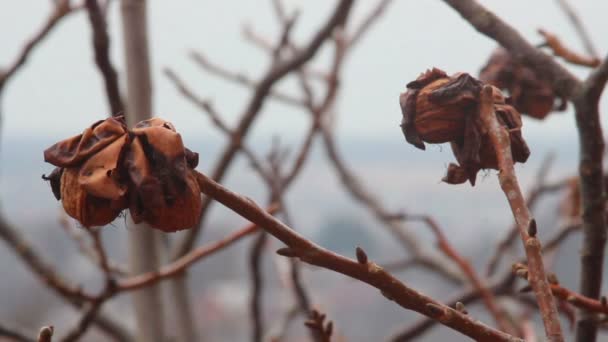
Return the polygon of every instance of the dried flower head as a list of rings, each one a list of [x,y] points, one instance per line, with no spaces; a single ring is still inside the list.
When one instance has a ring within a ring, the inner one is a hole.
[[[450,143],[458,164],[451,164],[448,169],[448,175],[443,179],[448,183],[459,184],[468,180],[474,186],[477,172],[481,169],[498,168],[495,151],[480,123],[478,114],[479,94],[484,83],[465,73],[460,73],[450,76],[440,69],[434,68],[423,73],[414,81],[407,84],[407,91],[399,96],[403,116],[401,127],[407,141],[420,149],[425,149],[424,143]],[[516,162],[526,162],[530,152],[521,134],[522,121],[519,112],[508,103],[498,88],[493,87],[494,108],[499,122],[509,130],[513,157]]]
[[[85,130],[83,134],[58,142],[44,151],[44,160],[58,167],[46,179],[50,181],[52,190],[56,198],[61,201],[66,212],[86,227],[105,225],[113,221],[124,209],[129,208],[135,222],[146,221],[153,227],[166,231],[174,231],[189,228],[195,224],[201,209],[200,189],[191,170],[198,164],[198,156],[184,147],[180,136],[169,122],[157,118],[140,122],[132,131],[128,130],[122,117],[117,117],[97,122]]]
[[[508,90],[510,97],[510,102],[519,112],[538,119],[543,119],[552,111],[562,111],[566,109],[567,102],[565,98],[560,98],[559,104],[555,104],[557,96],[553,91],[550,83],[546,80],[541,78],[530,68],[518,62],[503,48],[497,48],[491,56],[487,63],[480,72],[480,80],[485,83],[493,85],[503,90]]]

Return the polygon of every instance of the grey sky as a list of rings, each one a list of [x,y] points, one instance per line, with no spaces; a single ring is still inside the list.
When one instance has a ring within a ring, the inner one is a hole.
[[[476,73],[496,44],[478,34],[453,11],[440,1],[420,1],[396,0],[386,15],[353,52],[345,69],[343,95],[339,102],[340,119],[338,126],[341,137],[376,139],[398,135],[396,128],[400,118],[397,97],[405,83],[427,68],[437,66],[450,73],[461,71]],[[261,75],[268,66],[268,60],[263,52],[244,41],[240,32],[243,22],[251,23],[255,30],[271,38],[278,32],[270,1],[232,1],[150,1],[150,28],[155,90],[155,114],[173,121],[186,140],[198,135],[220,137],[200,113],[178,94],[161,72],[162,67],[170,66],[186,79],[200,95],[211,98],[224,117],[232,123],[238,117],[249,94],[243,89],[200,71],[187,56],[189,49],[203,51],[210,59],[234,70],[244,71],[253,78]],[[8,85],[3,97],[4,135],[41,135],[57,140],[80,132],[84,127],[108,114],[100,77],[93,64],[89,28],[85,12],[68,17],[34,52],[28,63]],[[556,33],[571,46],[582,51],[581,45],[569,23],[554,1],[482,1],[521,31],[531,42],[541,42],[535,28],[543,27]],[[0,6],[2,20],[0,66],[13,60],[23,41],[37,29],[48,12],[50,2],[36,0],[4,1]],[[295,134],[301,131],[307,117],[289,107],[273,104],[265,107],[264,115],[254,129],[253,137],[264,137],[277,132]],[[608,9],[608,2],[594,0],[572,1],[580,12],[600,52],[605,54],[608,31],[604,16]],[[286,1],[291,8],[298,7],[303,11],[295,31],[296,38],[307,39],[312,31],[329,14],[333,1]],[[527,120],[524,127],[524,135],[549,134],[557,136],[574,135],[572,114],[552,116],[543,123]],[[117,1],[111,5],[110,22],[113,60],[120,72],[123,68],[119,10]],[[359,1],[355,9],[355,19],[360,18],[371,5],[372,1]],[[326,65],[327,53],[314,60],[319,65]],[[588,73],[584,68],[571,67],[579,76]],[[288,90],[296,90],[288,79],[282,86]],[[601,103],[606,107],[607,97]]]

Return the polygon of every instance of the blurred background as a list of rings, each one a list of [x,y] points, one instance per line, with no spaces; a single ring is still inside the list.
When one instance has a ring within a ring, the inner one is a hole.
[[[405,142],[399,127],[401,116],[397,98],[408,83],[429,67],[438,67],[451,74],[462,71],[476,75],[496,44],[475,31],[442,1],[399,1],[394,1],[346,59],[342,76],[341,92],[336,104],[335,139],[346,163],[388,210],[433,215],[442,226],[456,248],[482,270],[498,241],[511,226],[512,217],[493,171],[487,171],[473,188],[467,184],[451,186],[440,181],[453,158],[449,146],[432,145],[423,153]],[[100,75],[94,64],[90,27],[84,10],[67,16],[35,50],[19,73],[9,81],[1,95],[0,196],[2,213],[65,277],[95,292],[103,285],[98,269],[82,255],[61,226],[62,209],[41,177],[53,168],[43,162],[42,151],[53,143],[81,132],[87,126],[110,115]],[[149,1],[149,32],[154,90],[154,114],[174,123],[188,148],[200,154],[199,171],[210,171],[226,140],[202,112],[181,96],[162,71],[169,66],[200,96],[211,100],[224,120],[234,126],[250,94],[250,89],[203,72],[189,56],[190,51],[201,51],[214,63],[254,78],[262,76],[271,63],[266,53],[243,39],[243,25],[274,41],[281,32],[270,1]],[[309,162],[285,197],[293,218],[294,227],[319,244],[352,258],[355,246],[363,246],[372,260],[382,263],[403,260],[406,254],[367,209],[351,198],[328,160],[324,148],[316,141]],[[249,297],[247,255],[251,241],[247,239],[193,266],[189,275],[196,320],[207,341],[241,341],[249,339],[248,303]],[[373,288],[331,272],[304,266],[303,281],[314,303],[333,320],[338,334],[350,341],[380,341],[421,317],[388,301]],[[53,324],[59,331],[73,325],[79,314],[44,286],[5,245],[0,245],[0,321],[35,332],[41,325]],[[540,121],[524,117],[523,134],[532,152],[527,164],[516,167],[524,191],[532,186],[541,163],[548,154],[555,155],[547,182],[577,173],[578,143],[572,108]],[[585,51],[577,35],[555,0],[520,1],[481,1],[533,43],[543,42],[536,30],[542,27],[556,34],[575,51]],[[269,99],[246,140],[248,146],[261,155],[268,154],[274,138],[296,151],[308,128],[309,114]],[[11,63],[29,37],[40,27],[50,11],[53,2],[26,0],[0,3],[0,68]],[[293,301],[278,270],[285,266],[273,253],[281,244],[273,240],[265,257],[265,314],[269,327],[280,320]],[[288,1],[283,1],[288,9],[298,8],[301,13],[292,33],[295,42],[306,42],[335,7],[334,1]],[[602,57],[606,52],[608,2],[581,0],[573,2]],[[459,289],[434,274],[416,268],[394,273],[407,284],[439,300],[447,299]],[[265,204],[268,196],[266,188],[242,157],[233,167],[224,182],[230,188]],[[553,266],[565,286],[578,289],[579,235],[566,240]],[[215,204],[201,243],[222,237],[246,224],[235,214]],[[111,42],[111,58],[123,83],[124,58],[118,1],[111,1],[107,18]],[[559,224],[556,214],[561,192],[544,198],[535,210],[541,238],[551,236]],[[111,258],[124,263],[128,254],[124,221],[121,217],[102,232]],[[127,294],[103,308],[132,328],[135,323]],[[419,339],[425,341],[468,340],[440,326]],[[435,239],[425,226],[410,223],[409,228],[431,249]],[[350,23],[361,21],[376,3],[372,1],[358,1]],[[311,65],[324,71],[330,63],[331,51],[327,43]],[[286,93],[299,94],[298,82],[292,75],[276,86]],[[292,340],[306,340],[301,319],[290,326]],[[482,321],[492,323],[479,303],[468,309]],[[575,75],[586,77],[588,68],[566,65]],[[104,336],[91,331],[85,340],[104,340]],[[608,97],[604,96],[600,110],[608,110]]]

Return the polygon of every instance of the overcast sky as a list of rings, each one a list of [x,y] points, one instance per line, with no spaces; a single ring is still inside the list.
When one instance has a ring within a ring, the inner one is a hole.
[[[380,139],[399,136],[397,127],[400,117],[397,99],[405,84],[427,68],[436,66],[450,73],[464,71],[476,74],[495,45],[492,41],[477,33],[452,10],[441,1],[419,1],[397,0],[351,55],[345,69],[343,94],[339,102],[340,120],[338,124],[340,136],[348,138]],[[270,1],[149,1],[151,50],[154,76],[154,114],[172,121],[187,140],[197,136],[220,137],[200,113],[177,93],[172,85],[162,74],[162,67],[171,66],[202,96],[211,98],[226,120],[233,122],[240,114],[249,95],[246,90],[200,71],[187,55],[190,48],[202,51],[212,60],[236,71],[243,71],[253,77],[260,77],[269,65],[265,55],[242,39],[241,28],[244,23],[249,23],[259,32],[273,39],[278,32]],[[109,114],[100,77],[93,63],[89,28],[86,13],[80,12],[65,19],[33,53],[25,66],[9,83],[2,99],[3,119],[3,133],[6,137],[40,135],[56,140],[78,133],[89,124]],[[552,0],[534,1],[482,1],[534,43],[541,42],[535,30],[542,27],[554,32],[572,47],[582,51],[580,42],[567,19]],[[50,0],[3,1],[0,5],[1,41],[0,66],[4,66],[14,59],[23,42],[37,30],[50,9]],[[273,104],[265,107],[264,115],[255,127],[253,137],[263,137],[279,132],[288,134],[301,132],[307,116],[291,108]],[[604,55],[607,49],[608,26],[605,22],[608,2],[593,0],[572,1],[580,13],[599,51]],[[335,1],[318,0],[300,1],[287,1],[290,8],[300,8],[302,13],[293,34],[302,43],[330,12]],[[557,137],[574,137],[572,114],[553,115],[543,124],[528,119],[524,127],[524,135],[542,134]],[[124,66],[118,1],[113,1],[109,18],[113,61],[121,74]],[[351,25],[371,7],[372,1],[358,1]],[[328,55],[327,51],[314,61],[321,66],[326,65]],[[582,68],[569,67],[583,77],[588,71]],[[280,85],[290,91],[289,81]],[[606,109],[608,97],[604,96],[602,104]]]

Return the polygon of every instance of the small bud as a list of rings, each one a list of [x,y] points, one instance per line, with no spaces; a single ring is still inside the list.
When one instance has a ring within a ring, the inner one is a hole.
[[[381,294],[386,298],[391,301],[395,300],[394,299],[390,294],[384,291],[381,291]]]
[[[465,307],[463,303],[459,301],[455,303],[455,309],[460,312],[466,315],[468,312]]]
[[[547,281],[551,284],[558,285],[559,283],[559,281],[555,273],[548,273],[547,276]]]
[[[356,257],[359,263],[362,264],[367,264],[368,260],[368,258],[366,254],[363,249],[357,246],[356,249]]]
[[[51,342],[53,334],[54,334],[54,327],[52,326],[45,326],[40,329],[38,337],[38,341],[41,342]]]
[[[527,231],[529,236],[534,238],[537,234],[537,227],[535,219],[531,219],[529,223],[528,229]]]
[[[298,256],[296,250],[293,249],[288,247],[284,247],[277,250],[276,253],[279,255],[292,258],[292,257],[296,257]]]
[[[327,335],[327,336],[331,336],[333,332],[333,323],[331,320],[329,323],[328,321],[326,328],[325,327],[325,331]]]
[[[438,305],[433,303],[427,303],[426,305],[426,309],[427,309],[429,314],[432,316],[436,317],[443,316],[445,313],[444,309]]]

